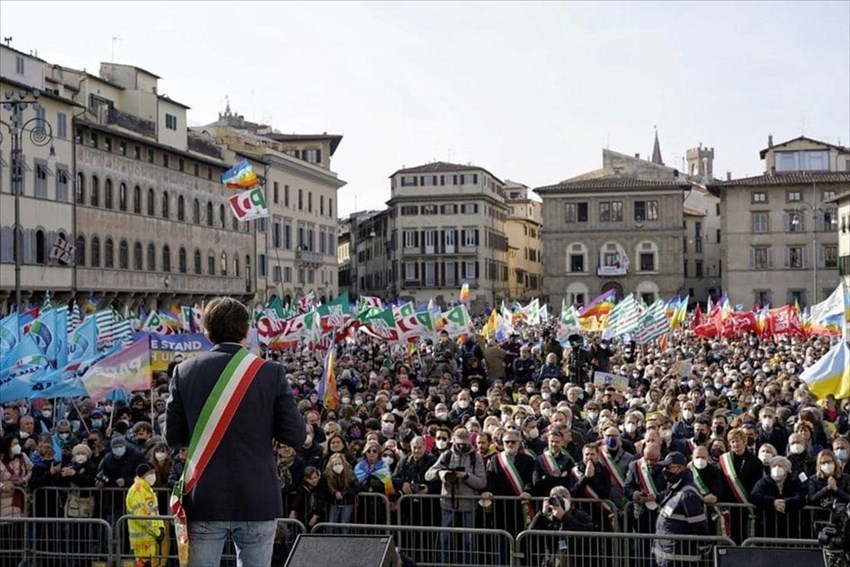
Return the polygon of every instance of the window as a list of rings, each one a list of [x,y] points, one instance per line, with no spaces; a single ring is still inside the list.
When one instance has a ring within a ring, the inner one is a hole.
[[[225,209],[223,204],[220,204],[219,209],[219,222],[221,227],[224,228],[226,223]]]
[[[437,213],[437,205],[423,205],[421,208],[421,214],[424,215],[436,215]]]
[[[440,206],[440,214],[446,215],[447,214],[457,214],[458,210],[457,204],[445,204]]]
[[[137,214],[141,214],[141,190],[139,186],[135,186],[133,192],[133,212]]]
[[[760,306],[765,306],[771,304],[771,292],[768,290],[754,290],[754,302]]]
[[[464,203],[461,207],[462,214],[477,214],[479,209],[477,203]]]
[[[695,263],[695,276],[696,278],[700,278],[704,277],[703,270],[703,261],[701,260],[696,260]]]
[[[202,259],[200,251],[196,249],[194,252],[194,274],[198,275],[202,275]]]
[[[833,244],[829,245],[825,245],[822,247],[823,259],[823,267],[828,268],[833,268],[833,269],[838,267],[838,246]]]
[[[758,246],[750,248],[750,259],[748,267],[752,269],[761,270],[772,268],[772,249],[768,246]]]
[[[325,200],[324,195],[320,195],[320,199],[319,204],[320,204],[320,208],[319,212],[320,216],[324,216],[325,212]]]
[[[689,278],[689,263],[687,259],[683,259],[683,274],[684,278]]]
[[[288,185],[284,185],[284,206],[289,208],[290,204],[290,196],[289,187]]]
[[[37,230],[35,242],[36,242],[35,259],[36,264],[46,264],[46,252],[45,235],[42,230]]]
[[[198,199],[194,199],[193,204],[193,222],[196,224],[200,224],[200,203]]]
[[[785,267],[793,269],[802,269],[806,267],[806,248],[802,246],[790,246],[786,248],[785,259]]]
[[[226,252],[223,251],[220,256],[220,272],[222,276],[226,276],[227,274],[227,256]]]
[[[329,218],[334,216],[333,207],[333,199],[329,197],[328,202],[328,214]]]
[[[419,248],[419,232],[415,230],[403,230],[403,243],[405,249]]]
[[[106,238],[104,246],[104,268],[114,268],[114,244],[112,238]]]
[[[273,266],[272,271],[272,279],[274,283],[278,283],[281,282],[282,278],[282,274],[281,267],[276,265],[277,266]]]
[[[302,156],[304,160],[313,163],[321,163],[321,150],[317,149],[307,149],[302,152]]]
[[[185,248],[181,247],[178,253],[178,268],[180,273],[187,273],[187,256]]]
[[[25,61],[24,56],[16,55],[15,59],[16,67],[16,73],[20,75],[25,75]]]
[[[298,210],[303,210],[303,189],[299,189],[298,192]]]
[[[655,254],[651,252],[641,252],[639,256],[639,263],[641,271],[655,271]]]
[[[143,253],[142,246],[140,242],[136,242],[134,245],[133,262],[133,269],[137,271],[143,271]]]
[[[84,236],[79,235],[76,240],[76,258],[75,258],[77,266],[85,266],[86,246],[86,241]]]
[[[166,113],[165,116],[166,129],[177,131],[177,116]]]
[[[93,175],[91,181],[90,198],[90,202],[91,206],[95,207],[99,207],[99,181],[98,177]]]
[[[155,216],[155,192],[153,188],[149,188],[148,192],[147,203],[147,212],[148,216]]]
[[[569,272],[585,272],[585,253],[579,253],[571,252],[569,258]]]
[[[789,202],[798,202],[802,200],[801,193],[800,191],[788,191],[786,200]]]
[[[178,210],[177,212],[178,220],[183,221],[185,220],[185,205],[184,196],[180,195],[177,202]]]
[[[311,213],[312,213],[312,203],[313,201],[312,196],[312,192],[308,192],[307,211]]]
[[[169,157],[167,154],[163,154],[162,159],[162,164],[164,168],[168,168],[169,166]]]
[[[600,222],[622,222],[623,201],[604,201],[599,203],[599,218]]]
[[[279,184],[276,180],[274,183],[273,181],[273,203],[277,204],[278,202],[279,204]]]
[[[639,223],[647,221],[654,221],[658,220],[658,200],[648,200],[642,201],[635,201],[634,206],[634,220]]]
[[[464,174],[460,176],[461,184],[464,185],[475,185],[478,183],[477,174]]]
[[[206,218],[207,226],[213,226],[213,206],[211,202],[208,202],[207,205]]]
[[[57,115],[57,121],[56,136],[61,139],[67,139],[67,115],[63,113],[59,112]]]
[[[478,245],[478,229],[464,229],[462,237],[463,238],[462,245],[466,247],[473,247]]]
[[[77,176],[77,181],[75,189],[75,202],[78,204],[85,204],[85,176],[81,171]]]
[[[151,272],[156,271],[156,257],[155,246],[153,243],[149,243],[147,250],[147,271]]]
[[[284,227],[283,225],[284,230],[283,235],[283,245],[285,249],[290,250],[292,249],[292,227],[290,221],[284,221]]]
[[[580,222],[588,222],[588,202],[578,202],[576,203],[565,203],[565,223],[570,224]]]
[[[758,204],[764,204],[768,203],[767,194],[764,192],[753,192],[751,195],[751,203]]]
[[[751,212],[751,217],[752,233],[767,233],[769,230],[769,214],[766,212]]]
[[[168,192],[163,192],[162,196],[161,207],[161,213],[163,218],[169,218],[170,211],[169,210],[169,197]]]
[[[405,281],[415,281],[417,278],[416,274],[417,270],[417,265],[413,262],[407,262],[403,265],[405,265]]]
[[[36,198],[47,199],[47,184],[48,170],[46,165],[36,163],[35,168],[35,189],[34,193]]]
[[[215,264],[216,260],[214,255],[213,254],[209,254],[207,259],[208,261],[207,271],[208,269],[208,275],[215,275]]]
[[[165,272],[171,272],[171,263],[170,248],[168,245],[164,245],[162,251],[162,270]]]
[[[292,281],[292,268],[287,266],[288,267],[284,267],[284,282],[287,283],[291,283]]]
[[[804,232],[804,215],[796,211],[787,211],[785,214],[785,232]]]
[[[113,209],[113,184],[111,179],[107,178],[105,182],[104,201],[104,207],[107,209]]]
[[[801,306],[806,305],[806,295],[805,290],[800,290],[788,289],[786,303],[790,305],[798,304]]]
[[[178,165],[178,169],[180,172],[184,172],[185,167],[185,163],[183,159],[179,159]]]
[[[91,258],[90,267],[100,267],[100,261],[101,255],[99,238],[97,236],[93,236],[91,242]]]
[[[401,206],[401,216],[415,216],[419,214],[419,206]]]
[[[443,185],[455,185],[457,182],[457,176],[453,174],[449,175],[447,175],[443,176]]]
[[[425,285],[432,286],[436,285],[436,264],[433,262],[425,262],[424,266],[425,274]]]
[[[404,187],[412,186],[416,186],[418,182],[418,178],[415,176],[401,176],[401,186]]]

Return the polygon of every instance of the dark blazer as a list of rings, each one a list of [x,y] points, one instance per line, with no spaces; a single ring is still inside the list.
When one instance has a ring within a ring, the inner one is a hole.
[[[297,448],[303,445],[306,435],[305,422],[297,410],[291,389],[285,378],[283,365],[266,360],[246,392],[216,451],[192,492],[183,497],[188,520],[209,521],[267,521],[284,516],[275,454],[272,449],[272,440]],[[242,347],[234,343],[223,343],[215,346],[209,351],[181,363],[175,370],[170,385],[171,398],[166,411],[166,440],[172,448],[188,446],[202,409],[217,380],[233,356]]]

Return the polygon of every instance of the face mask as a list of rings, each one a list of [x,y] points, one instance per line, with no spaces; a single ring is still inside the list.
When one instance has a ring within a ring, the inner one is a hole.
[[[343,397],[341,400],[342,404],[346,405],[350,404],[351,400],[349,397]]]
[[[88,459],[88,457],[84,454],[78,454],[74,456],[74,461],[78,464],[84,464]]]
[[[161,462],[165,460],[167,456],[167,452],[155,452],[155,459],[159,462]]]
[[[157,478],[155,473],[151,473],[153,474],[146,475],[144,478],[147,483],[151,485],[155,485]]]
[[[540,433],[538,429],[539,428],[532,428],[528,433],[528,437],[531,439],[536,439],[539,437]]]
[[[533,394],[535,390],[533,386],[530,386],[526,388],[526,392],[529,394]]]
[[[344,468],[345,467],[341,464],[335,464],[332,469],[334,473],[339,475],[343,472]]]
[[[119,458],[124,456],[124,455],[126,451],[126,447],[116,447],[111,449],[114,456]]]
[[[91,423],[93,428],[101,428],[103,424],[103,420],[101,419],[92,419]]]
[[[51,418],[52,416],[52,410],[42,410],[41,415],[45,418]]]
[[[772,454],[765,452],[761,452],[763,453],[759,453],[758,457],[760,461],[761,461],[763,465],[767,466],[769,463],[774,457]]]
[[[724,451],[722,448],[718,447],[719,448],[715,448],[711,449],[710,454],[715,460],[720,458],[724,453]]]
[[[458,402],[458,407],[462,409],[465,409],[469,407],[469,401],[467,400],[462,400]]]
[[[706,433],[701,431],[701,432],[697,433],[695,437],[697,444],[704,444],[708,437]]]
[[[805,448],[802,444],[796,443],[790,445],[790,453],[795,455],[804,453]]]
[[[458,450],[456,451],[462,454],[465,454],[471,451],[471,445],[467,443],[456,443],[452,446]]]
[[[392,434],[394,430],[394,424],[392,423],[382,423],[382,432],[386,433],[387,434]]]
[[[607,447],[608,447],[612,449],[616,449],[618,445],[618,441],[615,437],[610,437],[605,440]]]
[[[387,403],[386,407],[386,411],[392,411],[393,407],[391,403]]]
[[[625,431],[629,434],[633,434],[637,429],[637,425],[633,423],[629,422],[631,423],[626,423],[625,427]]]
[[[436,447],[440,450],[444,450],[448,445],[448,441],[444,440],[437,440],[436,443]]]
[[[776,481],[782,481],[786,476],[786,471],[781,467],[777,466],[771,468],[771,478]]]
[[[68,439],[70,435],[70,433],[64,432],[63,433],[59,433],[58,435],[63,441]]]
[[[595,422],[597,419],[599,414],[596,412],[589,412],[587,415],[588,420],[591,422]]]
[[[393,462],[393,458],[388,456],[386,456],[382,459],[386,466],[389,467],[391,466]]]
[[[474,393],[475,393],[479,391],[479,387],[474,385],[469,389]]]
[[[848,451],[845,449],[839,449],[835,451],[836,458],[837,457],[841,462],[846,461],[848,456]]]
[[[693,417],[693,411],[689,410],[683,410],[682,415],[685,420],[691,420]]]
[[[763,418],[761,422],[763,428],[766,429],[770,429],[773,427],[774,423],[774,419],[772,418]]]
[[[23,439],[27,439],[30,435],[28,432],[20,431],[19,434],[20,438]]]
[[[682,473],[674,473],[665,469],[662,473],[665,479],[669,484],[673,484],[680,478]]]
[[[722,425],[718,425],[713,428],[714,433],[718,435],[723,435],[725,429]]]
[[[708,463],[707,459],[701,458],[694,458],[693,461],[695,467],[699,470],[705,469]]]
[[[835,469],[835,467],[834,463],[828,462],[830,463],[824,463],[820,465],[820,470],[826,475],[832,475]]]
[[[313,440],[313,436],[312,435],[308,435],[305,437],[305,441],[303,445],[304,447],[308,447],[312,444]]]
[[[672,430],[662,430],[661,432],[661,436],[664,441],[669,443],[672,440],[673,434]]]
[[[542,399],[546,401],[550,400],[551,396],[551,394],[547,392],[541,394]]]
[[[435,415],[436,418],[440,420],[444,420],[447,419],[448,415],[446,412],[436,412]]]
[[[16,456],[21,454],[22,452],[22,448],[20,445],[16,445],[12,447],[11,448],[11,454]]]

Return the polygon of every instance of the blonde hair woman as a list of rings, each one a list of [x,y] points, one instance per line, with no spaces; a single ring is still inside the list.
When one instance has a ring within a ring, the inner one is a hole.
[[[324,470],[323,481],[323,487],[326,492],[326,499],[329,504],[329,511],[328,522],[333,523],[345,524],[350,523],[359,488],[352,468],[346,459],[344,453],[332,453]]]

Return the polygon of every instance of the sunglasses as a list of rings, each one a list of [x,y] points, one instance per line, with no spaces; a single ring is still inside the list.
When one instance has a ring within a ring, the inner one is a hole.
[[[377,450],[371,449],[373,450],[368,450],[364,452],[367,454],[377,454],[378,452]]]

